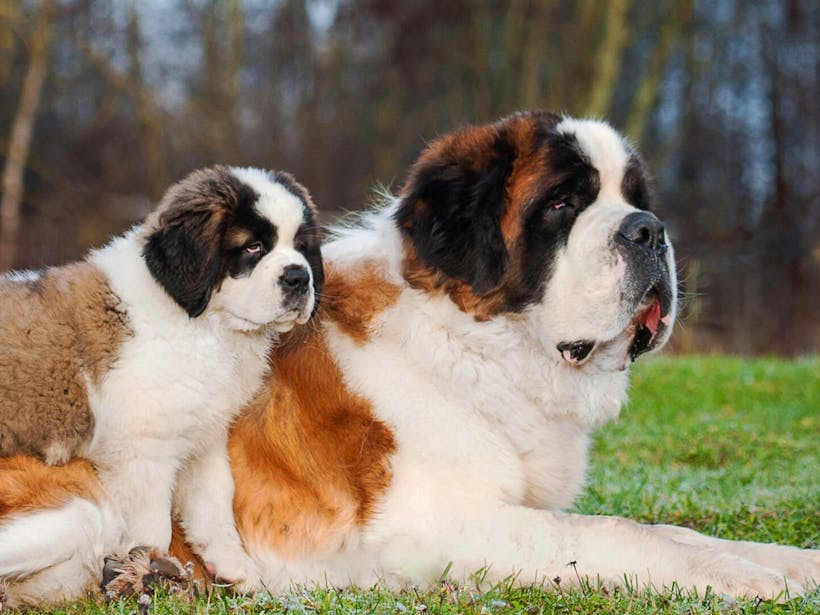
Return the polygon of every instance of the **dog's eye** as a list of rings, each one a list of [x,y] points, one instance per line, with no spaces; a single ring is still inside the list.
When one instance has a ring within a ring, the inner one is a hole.
[[[257,256],[261,255],[263,252],[263,245],[259,242],[254,242],[245,246],[243,250],[246,254]]]
[[[564,210],[568,211],[573,210],[575,206],[571,198],[572,197],[559,197],[554,199],[549,202],[549,206],[547,211],[559,211]]]

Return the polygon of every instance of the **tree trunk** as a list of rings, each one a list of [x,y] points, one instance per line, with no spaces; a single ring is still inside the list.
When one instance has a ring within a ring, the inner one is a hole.
[[[640,145],[644,130],[650,113],[655,107],[660,89],[667,72],[667,65],[683,28],[692,19],[692,11],[691,0],[677,0],[669,18],[665,21],[661,29],[656,47],[650,57],[648,69],[633,98],[625,128],[625,132],[636,144]]]
[[[623,51],[627,41],[627,16],[630,4],[629,0],[610,0],[608,7],[604,15],[604,30],[603,37],[596,53],[595,66],[591,91],[585,114],[592,117],[604,117],[607,112],[618,75]]]
[[[156,201],[161,197],[169,182],[168,169],[163,142],[163,124],[161,112],[157,106],[153,93],[147,85],[143,74],[141,57],[143,42],[142,42],[140,18],[135,3],[131,5],[129,18],[127,44],[130,68],[129,73],[130,79],[121,74],[119,79],[113,79],[115,87],[123,87],[133,90],[128,93],[133,96],[140,128],[139,138],[145,162],[147,184],[150,198]],[[112,67],[107,67],[106,75],[110,75],[116,70]]]
[[[23,193],[23,178],[26,161],[28,157],[34,120],[47,68],[53,5],[53,0],[42,0],[38,9],[35,26],[29,43],[30,57],[23,83],[18,108],[13,121],[2,179],[2,200],[0,200],[0,271],[4,271],[13,267],[15,262],[20,214],[20,204]]]

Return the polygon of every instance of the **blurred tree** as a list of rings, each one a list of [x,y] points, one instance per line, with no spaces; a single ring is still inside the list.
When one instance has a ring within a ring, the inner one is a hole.
[[[54,6],[53,0],[41,0],[36,13],[35,22],[28,41],[29,58],[17,108],[11,128],[2,178],[2,197],[0,201],[0,272],[15,266],[16,251],[20,218],[20,204],[23,194],[23,185],[25,165],[29,154],[33,124],[46,71]],[[4,10],[4,15],[10,17],[14,15],[11,11]]]
[[[111,79],[121,87],[125,86],[135,101],[136,113],[140,128],[140,140],[143,158],[145,162],[149,198],[156,200],[160,198],[170,181],[162,136],[165,127],[161,111],[157,105],[155,95],[145,81],[142,63],[143,43],[141,32],[140,15],[137,9],[136,2],[132,1],[129,10],[127,29],[127,45],[129,65],[127,80],[123,79],[125,74],[116,73],[110,66],[106,71]]]
[[[180,0],[164,3],[61,0],[52,20],[53,40],[42,103],[33,126],[17,245],[17,265],[42,265],[74,257],[141,216],[171,181],[197,166],[216,163],[249,164],[290,170],[309,187],[326,217],[367,204],[376,182],[395,190],[424,143],[463,124],[489,121],[521,108],[540,107],[576,115],[595,114],[625,129],[655,169],[660,208],[677,244],[684,286],[699,293],[684,309],[686,350],[798,353],[820,349],[820,274],[820,150],[820,4],[815,0],[635,1],[629,0],[279,0]],[[32,58],[27,41],[41,4],[38,0],[0,0],[0,149],[8,151]]]

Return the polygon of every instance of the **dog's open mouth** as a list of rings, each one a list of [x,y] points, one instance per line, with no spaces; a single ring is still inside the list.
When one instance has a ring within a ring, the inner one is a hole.
[[[621,350],[619,355],[623,357],[618,369],[625,369],[627,359],[634,361],[637,357],[653,349],[658,343],[662,331],[670,325],[669,300],[662,290],[652,286],[644,295],[626,329],[615,339],[603,342],[585,339],[561,342],[556,347],[564,361],[572,365],[581,365],[601,348],[614,348],[616,344],[628,344],[626,351]]]
[[[667,326],[668,316],[662,317],[661,301],[658,293],[655,289],[651,289],[644,298],[631,322],[630,327],[634,331],[628,353],[632,361],[652,348],[658,333],[662,325]]]

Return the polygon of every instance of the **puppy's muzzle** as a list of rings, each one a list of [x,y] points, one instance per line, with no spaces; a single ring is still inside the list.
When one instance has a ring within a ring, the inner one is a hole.
[[[310,282],[310,273],[305,267],[298,265],[287,265],[279,279],[279,283],[286,296],[291,297],[297,297],[305,294],[308,290]]]

